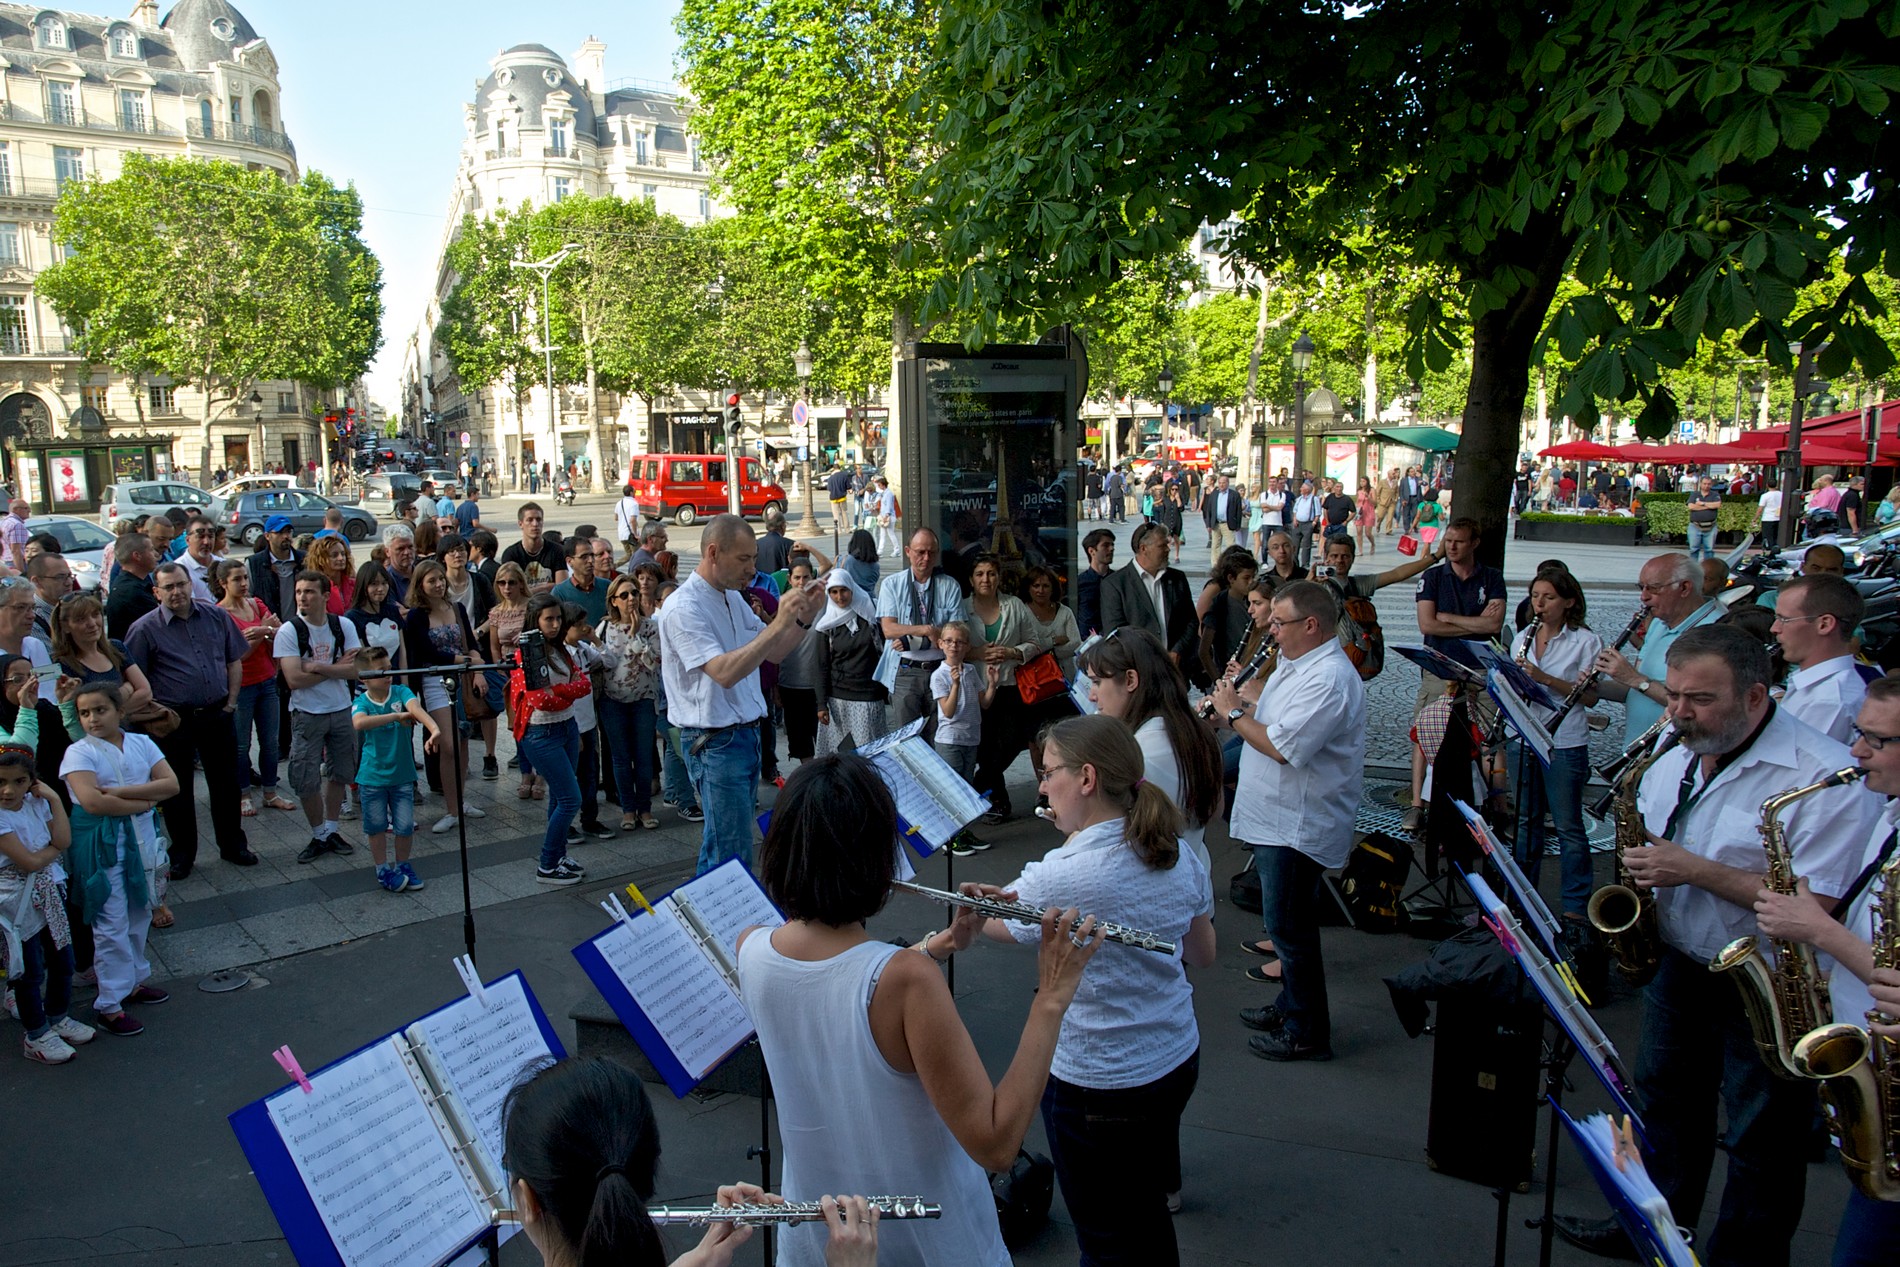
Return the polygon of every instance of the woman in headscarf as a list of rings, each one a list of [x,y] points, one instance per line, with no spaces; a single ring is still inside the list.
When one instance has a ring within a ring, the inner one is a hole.
[[[845,568],[836,568],[825,578],[829,603],[814,623],[814,630],[823,640],[817,657],[818,755],[825,756],[839,750],[848,739],[858,747],[886,733],[885,714],[886,690],[874,677],[884,642],[871,601]]]

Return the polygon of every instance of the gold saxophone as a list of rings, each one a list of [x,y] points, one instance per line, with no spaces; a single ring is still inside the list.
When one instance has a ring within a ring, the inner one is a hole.
[[[1873,1025],[1894,1025],[1899,1019],[1876,1008],[1866,1013],[1867,1029],[1847,1023],[1828,1024],[1807,1034],[1795,1045],[1793,1060],[1804,1076],[1818,1079],[1831,1133],[1851,1182],[1864,1196],[1877,1201],[1900,1202],[1900,1041],[1870,1032]],[[1900,856],[1882,869],[1873,901],[1872,949],[1875,968],[1900,968],[1900,860]]]
[[[1633,987],[1641,988],[1654,977],[1660,965],[1662,946],[1653,892],[1637,886],[1625,866],[1628,850],[1647,846],[1646,827],[1637,805],[1639,785],[1647,770],[1679,741],[1673,732],[1648,751],[1632,759],[1616,784],[1613,810],[1617,864],[1615,882],[1593,892],[1586,910],[1588,920],[1603,936],[1622,976]],[[1660,735],[1660,723],[1650,734]]]
[[[1711,972],[1733,973],[1759,1053],[1772,1073],[1792,1080],[1807,1076],[1795,1061],[1795,1043],[1831,1022],[1831,1005],[1827,985],[1811,945],[1771,939],[1774,961],[1770,963],[1758,937],[1746,936],[1729,943],[1710,963]],[[1771,892],[1790,895],[1797,893],[1797,878],[1780,819],[1791,804],[1822,791],[1852,783],[1865,776],[1857,766],[1838,771],[1811,784],[1782,791],[1763,801],[1758,828],[1768,865],[1763,887]]]

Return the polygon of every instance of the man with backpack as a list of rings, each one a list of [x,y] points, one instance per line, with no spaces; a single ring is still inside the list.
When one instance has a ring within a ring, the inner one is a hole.
[[[1357,548],[1350,536],[1340,536],[1327,539],[1323,566],[1315,572],[1315,578],[1331,587],[1341,607],[1340,632],[1342,646],[1364,680],[1369,680],[1383,670],[1385,645],[1372,599],[1379,589],[1412,579],[1443,558],[1442,551],[1422,550],[1418,558],[1373,576],[1351,576]]]
[[[289,767],[290,781],[302,804],[312,836],[296,860],[308,864],[327,851],[346,856],[354,847],[340,835],[338,821],[346,788],[357,767],[356,739],[352,723],[351,682],[359,673],[353,654],[360,644],[353,625],[327,612],[329,577],[308,569],[297,576],[294,591],[296,613],[279,627],[272,649],[291,692],[292,736]],[[321,774],[326,756],[330,773],[326,784]]]

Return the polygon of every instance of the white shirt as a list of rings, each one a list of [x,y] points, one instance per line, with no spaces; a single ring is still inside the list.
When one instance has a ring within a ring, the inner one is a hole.
[[[103,791],[117,787],[150,782],[150,771],[164,759],[155,742],[142,733],[122,732],[122,748],[89,735],[73,742],[62,760],[59,775],[66,777],[78,771],[93,772],[97,786]],[[148,810],[131,816],[134,834],[142,849],[149,850],[156,848],[155,810]],[[127,861],[122,855],[121,864]]]
[[[1283,513],[1287,497],[1283,491],[1267,491],[1261,498],[1263,524],[1272,527],[1283,527]]]
[[[1763,521],[1779,521],[1782,504],[1782,494],[1779,488],[1772,488],[1760,495],[1758,502],[1760,517]]]
[[[1189,821],[1186,808],[1181,806],[1181,787],[1185,781],[1176,755],[1169,740],[1164,720],[1159,715],[1148,719],[1133,734],[1144,758],[1144,779],[1160,788],[1183,812],[1184,822],[1182,838],[1188,850],[1196,855],[1211,874],[1211,862],[1205,842],[1205,824]]]
[[[1866,983],[1828,956],[1822,955],[1819,960],[1828,973],[1833,1019],[1837,1022],[1866,1027],[1866,1012],[1876,1008]],[[1871,944],[1873,933],[1873,900],[1881,889],[1881,877],[1877,872],[1866,888],[1858,895],[1841,922],[1848,931]],[[1888,837],[1900,824],[1900,799],[1889,799],[1870,831],[1860,855],[1859,866],[1864,867],[1878,856]]]
[[[1651,485],[1649,476],[1645,473],[1639,472],[1631,476],[1631,484],[1633,491],[1644,492],[1650,491]]]
[[[1762,803],[1774,794],[1808,784],[1855,763],[1847,749],[1779,708],[1749,751],[1720,771],[1706,793],[1695,796],[1671,835],[1664,830],[1676,805],[1680,780],[1694,756],[1678,746],[1658,760],[1644,776],[1637,800],[1648,830],[1670,837],[1695,855],[1743,870],[1762,872],[1766,861],[1758,830]],[[1814,893],[1843,895],[1860,869],[1864,843],[1883,799],[1854,784],[1807,796],[1786,808],[1779,819],[1798,874],[1807,878]],[[1705,890],[1685,885],[1655,890],[1663,941],[1683,953],[1706,962],[1736,938],[1759,934],[1753,907],[1739,907]],[[1699,773],[1694,788],[1704,786]]]
[[[36,668],[48,667],[52,664],[51,656],[44,642],[36,636],[28,634],[23,638],[21,654]],[[56,688],[57,677],[41,679],[39,686],[39,696],[44,701],[57,704]]]
[[[1181,955],[1190,925],[1198,917],[1212,914],[1211,878],[1197,856],[1184,848],[1174,867],[1162,871],[1148,866],[1124,840],[1125,819],[1115,819],[1082,829],[1006,885],[1033,907],[1075,907],[1109,921],[1155,933],[1176,943],[1176,955],[1168,956],[1111,942],[1104,944],[1090,964],[1063,1019],[1051,1072],[1069,1082],[1092,1089],[1117,1089],[1144,1085],[1175,1069],[1200,1046],[1192,998]],[[1017,943],[1040,943],[1041,925],[1005,924]]]
[[[1867,685],[1856,668],[1852,656],[1844,654],[1797,669],[1791,677],[1781,701],[1782,708],[1843,744],[1851,744],[1855,719],[1867,693]]]
[[[201,564],[188,552],[180,555],[176,562],[186,570],[191,581],[194,597],[208,603],[217,603],[209,584],[209,573],[222,560],[222,556],[214,555],[209,563]]]
[[[617,502],[615,508],[615,516],[619,539],[623,541],[636,538],[640,519],[637,499],[623,495]]]
[[[1160,572],[1150,573],[1137,562],[1132,564],[1135,574],[1142,584],[1156,613],[1159,628],[1162,632],[1165,640],[1165,632],[1168,627],[1168,615],[1165,597],[1160,582]]]
[[[310,652],[306,662],[325,665],[339,663],[361,645],[351,622],[336,616],[308,623]],[[311,686],[291,689],[290,709],[294,712],[322,714],[348,710],[353,702],[348,680],[325,678]],[[273,655],[278,658],[299,658],[302,654],[295,625],[286,617],[273,639]],[[341,630],[342,644],[339,649],[333,642],[327,619],[336,619]]]
[[[1531,664],[1547,675],[1572,683],[1586,671],[1603,645],[1601,638],[1590,629],[1566,627],[1559,629],[1540,655],[1529,629],[1519,633],[1512,647],[1512,658],[1526,657]],[[1553,738],[1558,749],[1588,746],[1588,714],[1580,704],[1570,712]],[[1538,709],[1541,721],[1549,722],[1556,710]],[[1566,692],[1552,691],[1561,702]]]
[[[658,620],[662,647],[661,666],[671,725],[699,729],[714,729],[757,721],[766,711],[757,670],[747,674],[731,688],[723,687],[702,670],[711,659],[746,646],[765,627],[738,590],[718,590],[695,570],[660,609]]]
[[[1326,867],[1343,866],[1351,850],[1355,813],[1361,798],[1365,747],[1366,710],[1364,684],[1336,640],[1330,639],[1296,659],[1282,658],[1253,709],[1253,718],[1267,726],[1269,742],[1288,760],[1283,765],[1248,743],[1242,747],[1239,781],[1231,816],[1230,835],[1239,842],[1295,848]]]
[[[958,697],[954,712],[947,717],[943,713],[939,703],[948,698],[952,686],[950,666],[941,663],[932,671],[930,683],[936,718],[935,744],[974,747],[979,745],[981,736],[981,696],[984,678],[979,667],[966,662],[958,687]]]

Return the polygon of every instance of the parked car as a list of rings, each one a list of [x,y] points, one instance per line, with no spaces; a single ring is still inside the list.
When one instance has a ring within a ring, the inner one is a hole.
[[[222,501],[201,489],[178,480],[124,481],[103,488],[98,524],[110,532],[120,518],[165,513],[174,507],[212,517],[224,507]]]
[[[439,495],[450,486],[460,488],[463,482],[462,477],[453,471],[439,467],[422,469],[418,474],[419,479],[433,484]]]
[[[373,515],[394,518],[397,504],[416,499],[420,492],[421,481],[419,477],[405,472],[386,472],[365,477],[363,490],[358,502],[361,508]]]
[[[114,540],[113,534],[84,518],[67,515],[29,516],[25,521],[28,534],[50,533],[59,541],[62,556],[67,559],[77,588],[84,591],[98,590],[103,584],[103,552]]]
[[[699,517],[724,513],[728,508],[727,470],[729,458],[722,454],[641,454],[631,458],[627,477],[642,515],[654,518],[672,518],[681,526],[692,525]],[[741,473],[741,512],[748,517],[760,517],[770,508],[784,509],[788,496],[781,486],[767,480],[762,464],[757,458],[743,457]]]
[[[229,527],[230,536],[248,546],[256,546],[263,536],[265,522],[277,515],[289,517],[294,534],[322,530],[327,512],[333,508],[340,510],[343,517],[342,531],[350,541],[360,541],[377,531],[378,524],[374,515],[358,507],[340,505],[328,498],[307,490],[289,488],[252,490],[241,494],[223,516]]]
[[[236,477],[209,490],[211,495],[227,506],[242,492],[256,489],[297,487],[297,478],[292,474],[247,474]]]

